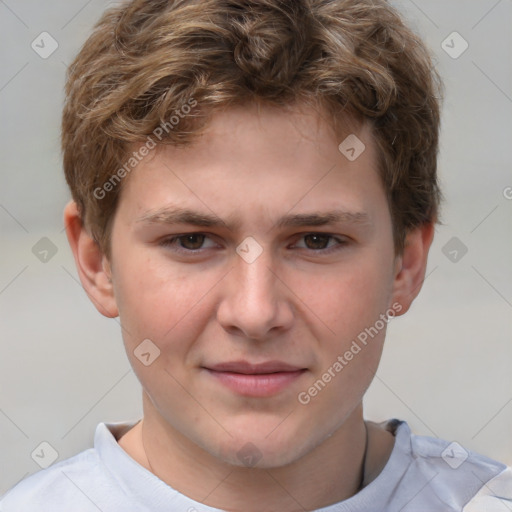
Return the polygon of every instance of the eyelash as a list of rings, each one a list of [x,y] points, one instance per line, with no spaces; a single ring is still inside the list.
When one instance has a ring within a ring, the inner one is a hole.
[[[198,254],[208,249],[199,248],[201,249],[186,249],[177,245],[177,242],[191,236],[202,236],[206,239],[211,239],[206,233],[196,232],[174,236],[173,237],[164,239],[159,242],[159,245],[170,248],[174,251],[179,253],[191,255]],[[327,233],[319,232],[310,232],[301,235],[299,240],[309,236],[319,236],[328,238],[327,245],[333,240],[337,242],[337,245],[322,249],[310,249],[306,247],[300,249],[319,254],[328,254],[340,250],[350,243],[345,237],[341,238]]]

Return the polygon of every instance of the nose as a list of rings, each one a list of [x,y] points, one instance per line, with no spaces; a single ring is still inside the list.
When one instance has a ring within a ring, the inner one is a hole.
[[[293,295],[284,283],[275,264],[269,251],[264,250],[256,260],[249,263],[235,253],[234,266],[223,281],[222,296],[217,312],[217,318],[222,327],[231,334],[245,337],[252,340],[265,340],[272,336],[283,332],[290,328],[294,317],[292,304],[290,299]]]

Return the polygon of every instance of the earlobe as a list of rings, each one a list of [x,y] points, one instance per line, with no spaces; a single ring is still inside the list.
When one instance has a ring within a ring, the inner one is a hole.
[[[400,315],[404,314],[409,308],[421,289],[425,276],[428,254],[434,235],[434,224],[430,222],[422,225],[408,232],[403,253],[397,260],[397,266],[393,286],[393,296],[392,303],[397,302],[401,305]]]
[[[83,224],[76,202],[72,201],[64,208],[64,219],[68,241],[72,250],[80,280],[85,291],[100,313],[107,317],[113,318],[119,315],[115,299],[110,266],[109,262],[97,243],[91,236]]]

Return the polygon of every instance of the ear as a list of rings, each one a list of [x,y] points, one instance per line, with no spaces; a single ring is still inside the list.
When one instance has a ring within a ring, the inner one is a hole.
[[[101,250],[98,244],[90,235],[83,224],[76,202],[72,201],[64,209],[64,219],[68,241],[72,250],[80,280],[85,291],[100,313],[107,317],[113,318],[119,315],[114,295],[110,264],[107,258]]]
[[[409,308],[421,289],[424,279],[426,270],[428,253],[434,236],[434,222],[428,222],[408,232],[406,236],[405,245],[402,255],[396,259],[395,275],[393,287],[392,303],[397,302],[402,306],[399,315],[404,314]]]

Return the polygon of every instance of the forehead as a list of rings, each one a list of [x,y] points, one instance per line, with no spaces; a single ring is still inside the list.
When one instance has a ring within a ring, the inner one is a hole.
[[[262,214],[276,210],[318,209],[318,200],[330,203],[330,209],[344,209],[355,212],[364,210],[381,191],[375,147],[370,127],[347,117],[334,126],[329,113],[308,107],[282,108],[263,106],[257,104],[230,108],[213,114],[205,130],[191,145],[178,147],[161,145],[140,162],[123,185],[120,203],[131,202],[131,208],[136,216],[151,215],[170,203],[181,208],[198,207],[204,213],[213,213],[219,217],[226,215],[233,216],[249,209]]]
[[[251,102],[220,110],[212,113],[206,128],[194,145],[194,152],[198,157],[213,153],[217,156],[223,152],[231,154],[238,149],[246,155],[253,149],[261,156],[256,161],[267,155],[282,159],[290,147],[295,146],[294,155],[316,157],[329,145],[337,145],[351,135],[357,135],[368,140],[373,137],[369,123],[361,121],[348,113],[330,111],[324,106],[301,103],[290,104],[283,106],[274,106],[259,102]]]

